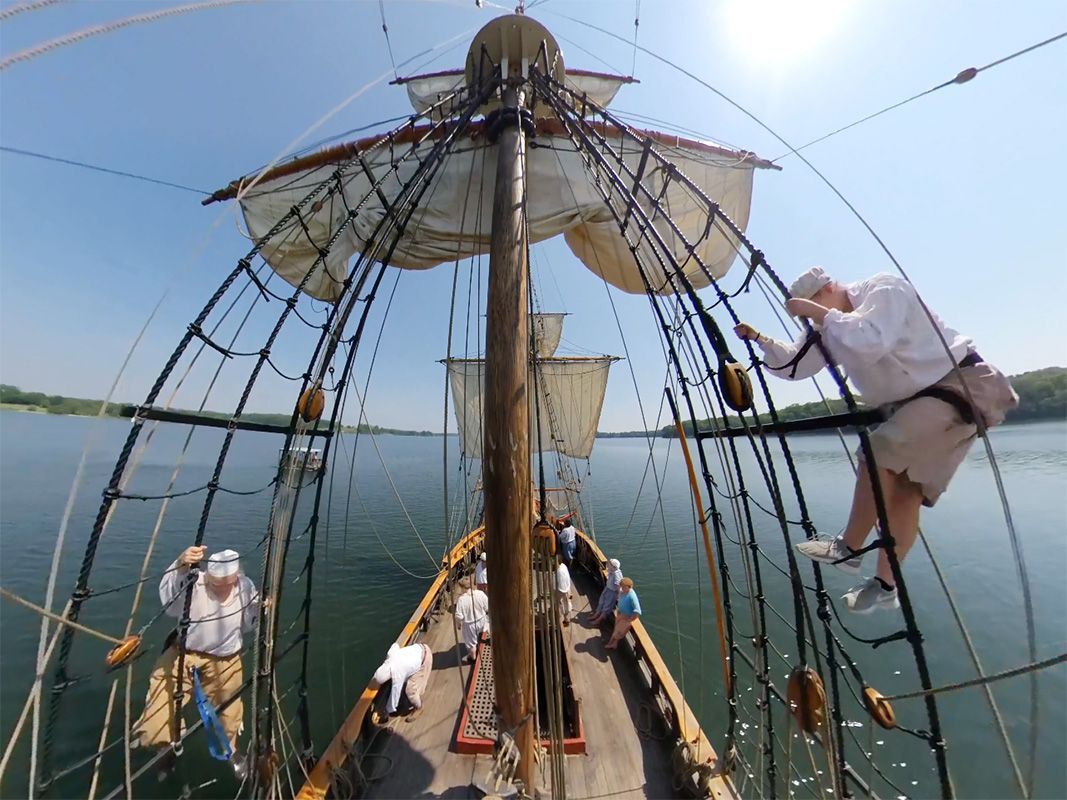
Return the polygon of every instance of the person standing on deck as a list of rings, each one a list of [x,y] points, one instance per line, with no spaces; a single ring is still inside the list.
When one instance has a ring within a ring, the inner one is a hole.
[[[559,560],[554,576],[554,590],[559,602],[562,625],[567,627],[573,612],[573,608],[571,599],[572,581],[570,573],[566,564]]]
[[[206,553],[205,546],[193,546],[184,550],[163,576],[159,586],[159,596],[167,616],[182,619],[187,589],[192,586],[184,659],[179,652],[181,643],[177,631],[172,632],[165,649],[152,670],[143,713],[132,728],[135,746],[160,748],[181,741],[182,721],[176,713],[174,692],[177,686],[179,661],[182,661],[182,706],[193,697],[193,671],[197,669],[203,692],[214,706],[233,752],[231,763],[240,775],[244,767],[237,751],[237,739],[243,728],[243,705],[240,692],[243,681],[241,655],[244,631],[253,631],[259,610],[259,595],[252,581],[243,575],[237,551],[223,550],[208,558],[205,571],[198,569]],[[160,773],[164,774],[174,767],[175,758],[172,752],[161,761]]]
[[[389,716],[397,715],[402,691],[414,709],[406,717],[406,722],[413,722],[422,712],[422,696],[426,688],[432,668],[433,657],[431,649],[425,644],[420,643],[402,647],[395,643],[389,647],[386,659],[374,674],[371,686],[376,689],[391,681],[391,688],[386,710]]]
[[[600,596],[595,614],[590,620],[590,625],[599,625],[612,613],[618,601],[620,590],[620,586],[623,576],[619,560],[612,558],[604,566],[607,574],[604,588]]]
[[[559,542],[563,560],[565,564],[569,567],[574,558],[576,551],[576,530],[572,522],[573,517],[567,520],[566,524],[560,531],[558,535]]]
[[[487,595],[482,591],[476,588],[472,588],[469,577],[463,577],[457,582],[462,593],[456,602],[454,615],[457,627],[461,627],[462,633],[462,639],[467,651],[464,661],[472,664],[476,657],[478,643],[483,630],[487,635],[490,629],[489,622],[489,607]]]
[[[614,629],[609,641],[605,646],[605,649],[612,650],[617,649],[618,643],[631,628],[633,624],[640,616],[642,611],[638,597],[634,589],[634,581],[629,578],[623,578],[620,582],[620,594],[618,602],[616,619]]]
[[[485,552],[482,552],[476,564],[474,574],[474,580],[476,588],[482,592],[487,592],[488,585],[487,582],[487,556]]]
[[[808,319],[833,361],[841,366],[868,405],[881,407],[887,419],[869,435],[897,559],[902,562],[917,538],[921,505],[934,506],[977,437],[979,421],[988,429],[1002,422],[1007,412],[1018,406],[1018,397],[1005,376],[975,351],[972,340],[951,329],[926,309],[910,282],[885,273],[851,284],[837,283],[818,266],[803,273],[792,285],[786,307],[791,315]],[[796,550],[815,561],[832,564],[849,574],[859,574],[866,539],[877,522],[877,508],[868,469],[861,451],[849,520],[840,536],[825,536],[796,544]],[[780,342],[741,322],[734,330],[741,339],[754,340],[766,356],[771,373],[790,381],[811,377],[828,365],[813,340],[805,335],[793,343]],[[894,579],[884,548],[879,555],[876,575],[850,590],[843,598],[850,610],[859,613],[900,607]]]

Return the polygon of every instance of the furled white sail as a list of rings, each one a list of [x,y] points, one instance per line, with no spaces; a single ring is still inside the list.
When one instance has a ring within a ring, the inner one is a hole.
[[[463,69],[441,72],[404,78],[394,82],[403,85],[407,91],[409,100],[414,110],[420,114],[425,114],[436,104],[465,86],[466,81]],[[592,72],[581,70],[568,70],[564,79],[565,85],[580,96],[585,94],[591,102],[606,108],[612,101],[620,88],[625,84],[635,82],[633,78],[603,73]],[[538,107],[546,110],[544,106]]]
[[[587,458],[592,450],[602,408],[610,365],[617,359],[613,357],[539,360],[536,384],[539,390],[539,407],[534,402],[535,375],[529,375],[531,446],[533,450],[552,451],[578,458]],[[467,457],[480,458],[482,454],[482,417],[484,382],[484,360],[453,360],[447,362],[458,429],[464,453]],[[536,434],[538,416],[540,420],[540,436]]]
[[[564,313],[537,313],[530,316],[530,320],[534,333],[535,352],[537,357],[543,359],[553,356],[559,344],[561,338]]]
[[[629,293],[644,293],[645,281],[610,209],[606,206],[569,138],[551,121],[541,121],[536,141],[541,146],[528,150],[527,172],[529,233],[532,244],[561,234],[584,265],[613,285]],[[489,251],[496,154],[476,129],[442,164],[388,260],[391,266],[419,270]],[[349,258],[374,243],[376,227],[389,213],[362,168],[349,168],[344,179],[344,199],[335,194],[328,201],[305,206],[300,215],[260,251],[272,268],[291,285],[299,285],[312,267],[316,268],[303,290],[315,298],[331,301],[339,299]],[[670,181],[663,193],[664,171],[648,167],[641,181],[685,238],[678,237],[666,217],[652,211],[652,202],[641,194],[640,204],[696,289],[711,283],[693,255],[697,255],[716,279],[726,273],[736,256],[734,238],[710,223],[707,206],[678,181]],[[743,230],[749,217],[754,166],[766,166],[752,155],[659,134],[650,134],[656,146]],[[258,240],[317,184],[330,178],[338,167],[330,163],[266,180],[243,196],[241,203],[250,236]],[[380,193],[391,205],[417,167],[417,160],[396,161],[407,145],[374,147],[374,139],[357,144],[374,177],[385,176]],[[674,291],[650,244],[643,242],[638,249],[652,290],[666,295]],[[630,168],[636,172],[642,151],[640,144],[623,138],[606,125],[601,130],[621,152]],[[343,233],[330,249],[322,268],[319,250],[343,227]],[[370,254],[377,259],[386,257],[389,239]],[[628,233],[637,238],[635,215],[630,215]],[[351,224],[346,226],[349,208],[359,210]],[[434,143],[426,141],[419,149],[427,153]],[[685,241],[694,245],[691,255]]]

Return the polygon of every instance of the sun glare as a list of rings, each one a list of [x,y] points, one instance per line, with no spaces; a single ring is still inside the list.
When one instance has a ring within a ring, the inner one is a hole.
[[[748,54],[750,58],[771,65],[784,66],[809,58],[837,33],[850,4],[846,0],[728,0],[722,7],[730,41]]]

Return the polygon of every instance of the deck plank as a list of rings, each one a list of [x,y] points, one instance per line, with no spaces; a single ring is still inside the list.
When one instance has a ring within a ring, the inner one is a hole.
[[[609,795],[613,798],[671,797],[670,743],[643,738],[637,730],[639,710],[646,694],[637,675],[637,667],[622,650],[615,656],[604,650],[604,631],[587,627],[580,622],[571,622],[564,636],[575,692],[582,700],[582,715],[588,754],[566,757],[567,795],[572,800]],[[421,638],[434,651],[434,666],[424,697],[424,713],[411,723],[396,718],[378,738],[372,751],[385,757],[369,759],[364,769],[373,775],[384,775],[369,786],[366,798],[462,798],[479,796],[470,785],[484,781],[492,761],[489,756],[461,755],[450,751],[470,669],[460,667],[451,617],[441,613]],[[586,618],[597,597],[592,577],[578,572],[575,576],[575,612]]]

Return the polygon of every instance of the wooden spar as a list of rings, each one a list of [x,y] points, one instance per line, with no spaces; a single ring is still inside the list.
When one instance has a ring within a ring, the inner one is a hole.
[[[502,129],[497,144],[497,166],[491,237],[487,308],[485,398],[483,421],[483,481],[487,559],[494,587],[489,597],[496,701],[504,730],[513,731],[521,759],[516,774],[532,797],[534,790],[534,665],[531,594],[531,484],[527,382],[529,359],[528,280],[524,191],[526,151],[525,133],[518,123],[522,95],[510,86],[501,92],[504,113],[514,109],[513,123]]]
[[[287,177],[328,165],[346,163],[369,149],[388,141],[395,146],[406,145],[422,140],[431,129],[430,125],[407,125],[393,132],[372,135],[355,141],[333,146],[279,165],[258,176],[253,174],[236,179],[200,202],[205,205],[236,198],[241,187],[256,177],[260,178],[259,186],[276,179]],[[636,136],[649,139],[664,148],[684,148],[713,157],[719,157],[752,164],[756,168],[782,170],[780,166],[762,158],[749,151],[731,149],[721,146],[688,138],[676,134],[633,128],[629,128]],[[553,118],[535,119],[535,134],[542,136],[566,136],[566,130],[561,121]],[[620,138],[623,132],[615,125],[599,121],[588,121],[586,125],[605,138]],[[477,141],[485,137],[485,122],[473,120],[467,127],[469,139]],[[442,129],[440,135],[447,132]]]

